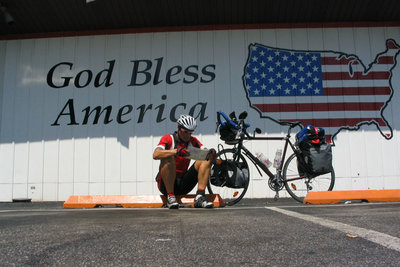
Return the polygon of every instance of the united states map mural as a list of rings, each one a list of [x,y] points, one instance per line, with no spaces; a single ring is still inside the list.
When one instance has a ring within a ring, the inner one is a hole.
[[[261,117],[270,119],[281,124],[288,122],[301,121],[303,126],[310,124],[325,128],[328,137],[331,141],[342,129],[357,130],[364,124],[374,124],[385,139],[391,139],[393,134],[392,127],[382,114],[392,97],[394,90],[391,81],[393,75],[392,71],[397,63],[396,58],[400,51],[400,47],[393,39],[387,39],[385,51],[377,55],[374,61],[367,66],[361,61],[357,55],[344,53],[339,51],[309,51],[291,50],[267,46],[259,44],[250,44],[247,62],[244,68],[243,83],[250,106],[258,111]]]

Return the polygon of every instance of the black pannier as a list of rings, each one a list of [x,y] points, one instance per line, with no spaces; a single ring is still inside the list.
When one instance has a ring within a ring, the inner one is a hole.
[[[217,121],[218,119],[217,125],[220,135],[220,139],[226,142],[231,142],[235,140],[238,132],[239,127],[236,123],[229,119],[227,115],[223,112],[218,110],[217,115]],[[221,115],[224,120],[223,122],[221,119]]]
[[[311,125],[308,125],[299,132],[296,136],[296,144],[300,150],[300,156],[298,159],[298,168],[299,174],[303,176],[306,175],[313,177],[331,172],[333,168],[332,167],[332,154],[331,145],[325,141],[325,130],[319,127],[315,127]]]
[[[308,143],[303,145],[301,149],[301,153],[302,157],[298,161],[298,168],[299,174],[303,176],[307,174],[312,177],[328,173],[332,171],[332,153],[331,146],[328,142],[323,142],[319,144]]]
[[[224,141],[234,141],[237,135],[237,129],[233,126],[230,124],[226,122],[222,122],[220,126],[219,127],[220,139]]]
[[[216,186],[226,186],[230,188],[245,188],[249,181],[249,173],[248,169],[245,164],[246,163],[234,162],[231,160],[222,160],[220,164],[215,164],[211,170],[210,183]]]

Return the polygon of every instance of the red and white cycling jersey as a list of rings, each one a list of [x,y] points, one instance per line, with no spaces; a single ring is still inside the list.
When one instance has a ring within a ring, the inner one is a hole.
[[[174,138],[173,135],[178,133],[175,132],[174,134],[169,134],[165,135],[161,138],[159,143],[156,147],[156,149],[159,148],[169,150],[175,149],[175,148],[179,150],[182,148],[194,147],[201,148],[203,147],[202,143],[195,137],[191,136],[189,142],[187,143],[180,142],[178,138]],[[184,157],[178,156],[176,156],[176,169],[177,177],[182,177],[185,172],[186,172],[188,168],[190,163],[190,159]],[[175,144],[175,140],[177,140],[177,144]]]

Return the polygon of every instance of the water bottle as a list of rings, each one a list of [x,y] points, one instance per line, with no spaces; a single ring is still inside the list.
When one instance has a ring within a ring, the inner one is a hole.
[[[269,166],[270,168],[272,164],[270,160],[266,157],[265,157],[263,153],[257,152],[256,155],[259,160],[265,165],[269,168]]]
[[[274,160],[274,164],[273,165],[275,168],[279,168],[281,163],[282,154],[282,150],[280,149],[279,148],[276,152]]]

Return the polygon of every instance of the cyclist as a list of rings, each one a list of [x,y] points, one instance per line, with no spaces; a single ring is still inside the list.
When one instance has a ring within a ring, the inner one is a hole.
[[[159,172],[156,177],[159,191],[167,197],[167,205],[169,209],[178,209],[179,205],[176,199],[176,195],[183,195],[188,194],[198,183],[198,187],[194,201],[194,207],[199,208],[213,208],[213,203],[206,200],[205,195],[205,190],[210,174],[212,160],[216,154],[214,149],[210,149],[210,152],[206,160],[197,160],[189,169],[190,159],[186,157],[190,155],[188,148],[193,147],[204,148],[201,142],[195,137],[192,134],[197,126],[196,121],[192,116],[186,115],[181,115],[177,121],[177,130],[172,134],[166,134],[160,140],[153,153],[153,159],[160,160]]]

